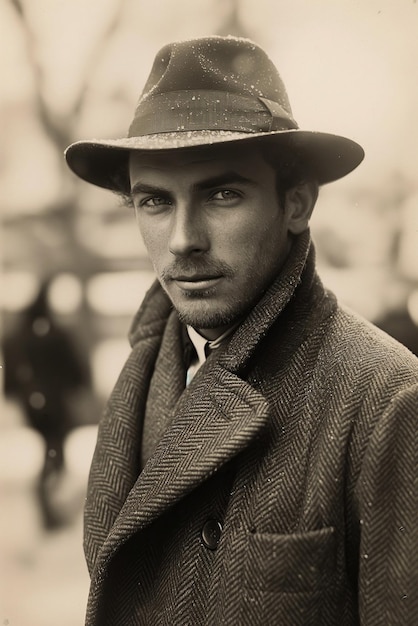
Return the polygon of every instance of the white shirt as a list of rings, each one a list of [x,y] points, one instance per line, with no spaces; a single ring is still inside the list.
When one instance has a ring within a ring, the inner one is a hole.
[[[221,344],[235,329],[239,323],[238,321],[235,325],[225,331],[224,333],[214,340],[209,341],[201,335],[191,326],[187,326],[188,335],[194,346],[197,354],[197,358],[190,366],[187,371],[186,378],[186,386],[188,386],[199,369],[206,360],[207,357],[205,351],[205,347],[208,346],[209,350],[216,350]]]

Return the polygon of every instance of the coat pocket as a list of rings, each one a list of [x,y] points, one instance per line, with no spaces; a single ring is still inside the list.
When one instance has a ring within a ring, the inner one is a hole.
[[[336,570],[336,542],[335,529],[331,527],[319,530],[287,535],[256,534],[249,535],[245,574],[245,585],[241,613],[242,618],[241,625],[308,626],[336,625],[337,621],[335,609],[337,595],[335,586]]]
[[[287,535],[269,534],[259,534],[255,533],[249,536],[247,565],[246,570],[246,588],[271,592],[297,593],[315,592],[332,584],[333,576],[336,565],[336,544],[335,529],[331,527],[318,530]]]

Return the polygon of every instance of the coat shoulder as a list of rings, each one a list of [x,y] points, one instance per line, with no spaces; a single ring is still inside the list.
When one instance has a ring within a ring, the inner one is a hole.
[[[327,333],[324,338],[324,349],[334,354],[334,366],[356,368],[358,372],[364,375],[368,373],[373,376],[380,372],[381,376],[402,373],[408,378],[418,382],[418,358],[403,345],[360,315],[346,307],[339,305],[331,318]]]
[[[331,319],[320,350],[316,366],[322,398],[334,395],[334,402],[338,396],[339,411],[350,422],[368,431],[393,407],[403,405],[403,396],[411,396],[418,402],[418,358],[404,346],[353,311],[339,306]],[[409,419],[413,419],[413,412],[409,407],[407,411]],[[405,413],[405,408],[396,410]]]

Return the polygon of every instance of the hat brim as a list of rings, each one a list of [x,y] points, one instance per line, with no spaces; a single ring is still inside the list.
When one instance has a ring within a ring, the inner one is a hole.
[[[310,171],[320,185],[340,179],[356,168],[364,159],[364,150],[359,144],[348,138],[328,133],[293,129],[289,130],[254,133],[248,133],[233,131],[188,131],[163,133],[120,139],[79,141],[72,144],[65,150],[65,158],[70,168],[78,177],[97,186],[118,192],[129,193],[129,183],[128,176],[129,156],[132,151],[167,151],[215,145],[234,142],[271,142],[275,145],[296,154],[309,167]]]

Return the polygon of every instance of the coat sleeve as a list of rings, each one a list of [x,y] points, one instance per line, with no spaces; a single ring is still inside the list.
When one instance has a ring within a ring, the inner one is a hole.
[[[362,626],[385,626],[390,625],[415,626],[418,622],[418,385],[414,384],[395,395],[373,431],[365,454],[356,490],[357,507],[360,527],[359,598],[360,622]]]

